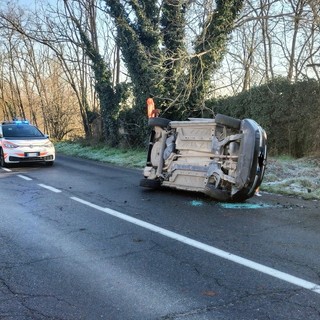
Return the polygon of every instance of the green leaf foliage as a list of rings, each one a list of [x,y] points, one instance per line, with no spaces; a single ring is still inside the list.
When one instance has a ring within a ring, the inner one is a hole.
[[[215,113],[224,113],[231,116],[239,118],[251,118],[255,120],[267,131],[268,137],[268,147],[272,154],[286,154],[299,157],[319,152],[320,148],[320,83],[313,80],[307,80],[298,82],[293,84],[283,78],[279,78],[274,81],[258,87],[253,88],[236,96],[208,101],[207,106],[212,109]]]
[[[122,55],[131,79],[135,100],[133,106],[135,110],[131,112],[138,130],[146,125],[145,100],[151,93],[155,98],[156,106],[161,109],[161,116],[176,120],[184,119],[203,107],[207,92],[210,87],[209,77],[216,69],[223,57],[227,41],[237,15],[242,7],[243,0],[216,1],[216,8],[205,16],[193,48],[186,48],[188,41],[186,32],[187,16],[193,1],[171,0],[156,1],[152,0],[104,0],[108,12],[115,22],[117,33],[117,44],[121,49]]]
[[[79,32],[82,41],[84,46],[84,51],[89,58],[92,62],[92,68],[94,72],[95,76],[95,88],[98,95],[100,101],[100,105],[101,113],[103,118],[104,126],[104,132],[105,138],[107,143],[113,146],[117,145],[118,141],[118,134],[117,113],[119,107],[116,100],[114,91],[112,88],[112,81],[111,72],[104,61],[98,50],[94,46],[89,37],[80,24],[75,18],[73,20]]]

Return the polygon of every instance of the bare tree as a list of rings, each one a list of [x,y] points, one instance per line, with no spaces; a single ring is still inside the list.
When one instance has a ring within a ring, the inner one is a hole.
[[[313,75],[318,78],[319,69],[314,66],[320,59],[319,42],[320,44],[319,19],[320,2],[314,1],[292,0],[288,1],[276,0],[247,0],[241,15],[236,24],[226,57],[219,72],[223,75],[229,75],[229,88],[227,79],[223,79],[224,84],[221,92],[232,94],[240,91],[272,80],[279,76],[286,77],[291,81],[296,81],[305,77],[311,73],[311,69],[306,65],[313,65]],[[250,65],[247,63],[251,57]]]
[[[87,79],[91,77],[88,73],[88,63],[83,54],[80,55],[81,48],[77,40],[71,37],[75,35],[73,27],[70,29],[70,22],[62,12],[51,11],[51,16],[42,16],[39,8],[38,14],[29,19],[17,11],[9,13],[0,12],[0,17],[4,28],[10,29],[31,41],[47,47],[54,53],[63,68],[65,78],[73,90],[77,98],[83,125],[86,136],[90,138],[91,130],[88,121],[88,112],[90,108],[90,104],[87,100],[88,96],[88,88],[87,83],[92,83]],[[34,71],[37,76],[34,79],[38,93],[42,100],[42,104],[46,104],[46,92],[39,76],[38,67],[34,64],[35,68]],[[49,11],[47,6],[45,10]],[[32,58],[32,52],[30,51],[31,56]]]
[[[77,83],[73,80],[76,73],[72,72],[70,65],[63,55],[64,51],[63,45],[58,42],[50,41],[44,36],[46,31],[42,24],[37,33],[33,33],[23,26],[25,17],[17,11],[5,14],[1,12],[3,30],[7,30],[7,37],[10,32],[20,39],[18,45],[13,48],[7,48],[8,56],[12,55],[17,48],[23,46],[23,53],[15,59],[16,69],[19,70],[19,74],[21,81],[17,78],[17,71],[14,73],[10,71],[10,75],[11,79],[16,79],[15,82],[20,94],[14,96],[21,98],[19,103],[13,101],[12,106],[23,106],[21,90],[22,90],[21,84],[25,84],[23,89],[26,94],[26,99],[24,103],[28,103],[28,107],[33,122],[41,124],[46,132],[49,132],[53,137],[62,138],[65,134],[70,132],[71,128],[63,128],[62,121],[48,123],[54,119],[48,115],[53,114],[54,109],[57,105],[51,101],[49,92],[55,89],[47,85],[49,84],[45,77],[51,78],[49,67],[51,57],[48,50],[40,50],[41,46],[36,44],[46,44],[44,48],[49,48],[57,57],[56,61],[60,62],[65,74],[59,79],[66,84],[65,79],[72,81],[69,83],[76,93]],[[64,113],[70,116],[72,111],[74,115],[75,109],[67,110],[71,106],[64,105]],[[37,102],[31,100],[31,95],[37,92]],[[10,86],[11,91],[15,90],[11,80]],[[31,88],[28,80],[32,80],[33,85]],[[39,111],[43,118],[39,119]],[[26,117],[25,111],[21,116]],[[36,17],[34,17],[33,22],[37,21]],[[38,103],[39,110],[35,109]],[[36,54],[35,47],[39,49]],[[33,26],[29,22],[28,26]],[[46,25],[47,29],[50,26]]]
[[[95,89],[99,98],[101,112],[103,116],[104,124],[104,132],[106,140],[109,144],[113,146],[117,144],[119,140],[118,135],[118,123],[116,115],[117,115],[119,106],[118,106],[114,96],[115,96],[112,85],[112,74],[110,69],[105,62],[99,51],[97,44],[97,39],[93,39],[92,36],[96,36],[96,33],[91,31],[92,27],[93,19],[89,19],[90,23],[88,24],[86,19],[84,22],[80,19],[82,14],[78,15],[73,5],[72,7],[67,0],[64,0],[64,5],[68,14],[68,18],[72,21],[74,28],[78,33],[81,45],[85,54],[91,62],[91,66],[95,77]],[[78,4],[79,12],[87,12],[87,8],[79,0],[74,2]],[[87,14],[92,17],[92,10]],[[95,5],[95,1],[90,4]]]

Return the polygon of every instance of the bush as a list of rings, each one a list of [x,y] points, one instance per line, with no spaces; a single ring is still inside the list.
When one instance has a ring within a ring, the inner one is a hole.
[[[284,154],[288,154],[296,157],[300,157],[316,153],[320,148],[320,130],[319,126],[320,120],[320,86],[319,82],[312,80],[307,80],[292,84],[285,79],[279,78],[267,84],[257,87],[233,97],[212,100],[207,102],[207,106],[215,113],[222,113],[239,118],[251,118],[257,121],[266,131],[268,135],[268,143],[269,149],[273,155]]]

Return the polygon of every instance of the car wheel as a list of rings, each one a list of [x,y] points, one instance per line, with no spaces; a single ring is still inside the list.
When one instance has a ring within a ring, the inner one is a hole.
[[[252,197],[253,195],[252,193],[251,195],[245,192],[240,192],[236,194],[232,197],[232,202],[243,202]]]
[[[209,186],[207,185],[204,189],[204,193],[210,197],[214,198],[215,200],[222,201],[230,201],[231,197],[227,191],[220,190],[213,187],[214,186]]]
[[[160,127],[167,127],[171,121],[171,120],[164,118],[157,117],[155,118],[150,118],[148,121],[148,126],[153,127],[157,126]]]
[[[1,147],[0,149],[0,166],[3,167],[7,167],[7,165],[5,161],[3,151]]]
[[[54,162],[55,161],[48,161],[44,163],[46,164],[44,165],[49,166],[53,166]]]
[[[143,187],[154,189],[155,189],[159,188],[161,184],[160,180],[147,179],[145,178],[140,180],[140,186]]]
[[[219,124],[224,125],[231,128],[239,130],[241,125],[241,120],[228,116],[220,114],[217,114],[215,118],[215,122]]]

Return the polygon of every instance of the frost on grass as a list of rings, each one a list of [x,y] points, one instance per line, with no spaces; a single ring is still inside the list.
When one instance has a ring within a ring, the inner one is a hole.
[[[126,167],[142,168],[145,164],[145,154],[146,154],[144,150],[126,149],[122,149],[110,148],[106,146],[102,145],[90,146],[82,145],[81,143],[69,142],[65,141],[63,142],[59,142],[55,144],[57,152],[68,155],[103,162]]]
[[[261,188],[262,190],[275,193],[300,196],[307,199],[320,199],[320,157],[311,157],[298,159],[288,158],[269,158],[265,175]]]

